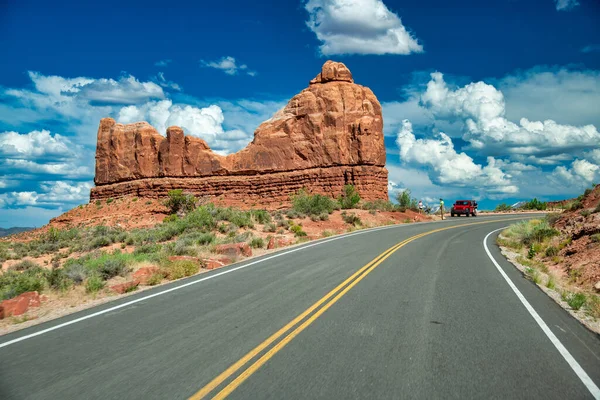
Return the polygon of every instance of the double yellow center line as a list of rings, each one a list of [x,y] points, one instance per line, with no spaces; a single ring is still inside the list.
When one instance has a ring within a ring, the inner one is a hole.
[[[489,221],[465,224],[432,230],[411,237],[393,246],[378,256],[373,260],[361,268],[315,303],[236,362],[216,377],[200,390],[190,397],[190,400],[198,400],[204,398],[249,362],[283,336],[283,338],[247,368],[215,395],[212,399],[224,399],[271,358],[282,349],[357,284],[395,252],[407,244],[422,237],[438,232],[461,227],[496,222],[512,221],[516,219],[507,219],[500,221]],[[284,337],[293,327],[297,327]]]

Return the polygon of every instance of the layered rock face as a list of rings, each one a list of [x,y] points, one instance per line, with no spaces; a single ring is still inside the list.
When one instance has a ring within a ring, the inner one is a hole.
[[[91,200],[130,195],[142,197],[163,197],[171,189],[181,189],[199,196],[209,196],[218,203],[240,206],[276,207],[288,203],[292,194],[305,187],[309,192],[338,197],[344,184],[354,184],[364,200],[387,199],[387,176],[381,107],[373,92],[368,88],[355,84],[348,68],[342,63],[327,61],[320,72],[301,93],[293,97],[285,107],[259,126],[255,132],[253,141],[244,149],[234,154],[223,156],[213,153],[204,140],[191,136],[186,136],[180,127],[169,127],[165,138],[146,122],[122,125],[109,118],[102,119],[98,132],[95,185],[91,192]]]

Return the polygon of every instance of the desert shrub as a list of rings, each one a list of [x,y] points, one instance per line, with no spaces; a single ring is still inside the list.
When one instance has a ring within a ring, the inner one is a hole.
[[[200,245],[206,245],[211,244],[215,242],[216,238],[214,234],[209,232],[205,232],[198,234],[196,237],[196,243]]]
[[[581,293],[571,293],[566,296],[566,301],[570,307],[574,310],[579,310],[586,302],[586,298],[585,294]]]
[[[273,223],[268,223],[264,225],[263,231],[266,232],[275,232],[277,227],[277,225]]]
[[[558,213],[550,213],[545,216],[545,220],[547,221],[550,226],[554,226],[554,225],[561,217],[562,216]]]
[[[106,201],[107,204],[109,204],[113,202],[115,200],[112,198],[108,198]]]
[[[334,235],[334,233],[332,231],[326,230],[322,232],[322,236],[325,237],[329,237]]]
[[[239,227],[245,227],[252,228],[254,227],[253,216],[252,212],[248,211],[244,211],[236,209],[230,207],[226,208],[213,208],[216,221],[217,220],[223,221],[227,221]],[[266,218],[263,214],[261,218]]]
[[[149,286],[153,286],[158,284],[161,283],[161,282],[163,278],[163,274],[159,273],[154,273],[156,274],[153,274],[147,279],[146,284]]]
[[[136,247],[133,253],[134,255],[143,254],[151,254],[159,252],[161,250],[162,246],[158,244],[143,244],[142,246]]]
[[[179,220],[179,217],[176,215],[178,214],[171,214],[164,218],[162,222],[165,223],[175,222]]]
[[[306,232],[303,231],[301,226],[299,225],[291,225],[290,227],[290,231],[297,237],[302,237],[307,236]]]
[[[583,204],[580,200],[576,200],[572,202],[570,208],[571,211],[575,211],[580,209],[583,208]]]
[[[594,234],[590,236],[591,241],[594,243],[600,243],[600,233],[596,234]]]
[[[128,271],[129,273],[129,267],[128,269],[126,263],[123,259],[117,258],[108,259],[103,262],[97,270],[97,271],[102,279],[106,280],[119,275],[124,277]]]
[[[193,275],[199,271],[199,264],[191,261],[181,260],[172,262],[164,263],[162,270],[165,277],[170,280],[178,279],[189,276]]]
[[[217,226],[217,229],[220,233],[225,234],[227,232],[228,226],[226,224],[222,223]]]
[[[558,235],[558,231],[551,227],[546,220],[531,220],[529,221],[524,221],[511,225],[504,233],[504,235],[513,240],[524,245],[529,246],[534,243],[539,243],[548,238]]]
[[[108,246],[112,243],[109,237],[107,236],[99,236],[92,240],[87,247],[89,250]]]
[[[230,223],[227,227],[226,233],[231,236],[235,236],[239,228],[236,224]]]
[[[362,225],[362,222],[358,216],[354,213],[348,213],[350,214],[343,213],[342,216],[343,221],[353,226]]]
[[[186,241],[179,240],[174,243],[169,243],[167,246],[168,251],[172,254],[178,256],[197,256],[197,250],[188,243],[190,242]]]
[[[355,207],[360,201],[360,196],[353,185],[344,185],[342,196],[338,200],[338,201],[342,209],[351,209]]]
[[[559,251],[558,250],[556,247],[551,245],[545,251],[546,258],[547,257],[552,257],[557,256]]]
[[[330,214],[336,207],[335,201],[329,197],[318,194],[310,195],[304,190],[300,190],[296,195],[292,197],[293,210],[297,213],[307,215],[318,215],[322,213]]]
[[[411,192],[408,188],[397,194],[397,200],[399,204],[399,206],[405,209],[410,207],[411,203]]]
[[[88,275],[88,271],[82,263],[76,262],[74,263],[68,263],[62,268],[64,275],[68,277],[74,284],[80,284],[86,279]]]
[[[556,285],[555,278],[551,275],[549,275],[548,278],[546,285],[547,288],[553,290],[555,289]]]
[[[597,213],[600,212],[600,203],[598,203],[598,204],[593,211],[593,213]]]
[[[24,260],[10,267],[11,270],[20,271],[25,271],[30,269],[39,268],[40,268],[40,266],[32,261],[28,260]]]
[[[586,189],[585,190],[583,196],[583,197],[587,197],[593,190],[592,188],[588,188]]]
[[[10,299],[26,292],[33,291],[42,291],[48,284],[47,279],[48,271],[39,267],[19,272],[10,270],[0,274],[0,300]]]
[[[501,203],[496,206],[495,211],[498,212],[511,211],[512,209],[512,208],[509,204],[503,203]]]
[[[100,291],[103,287],[104,289],[105,284],[104,280],[98,275],[94,274],[88,278],[85,285],[86,291],[88,293],[94,293]]]
[[[253,233],[250,231],[246,231],[233,237],[233,242],[236,243],[240,243],[245,242],[253,238]]]
[[[286,211],[286,217],[290,219],[303,218],[306,216],[306,215],[297,211],[293,209]],[[280,220],[279,219],[278,224],[282,222],[282,220]]]
[[[65,272],[63,268],[58,268],[52,270],[48,275],[48,283],[51,288],[58,290],[64,291],[70,288],[74,283],[74,282]]]
[[[181,226],[181,230],[188,230],[192,229],[203,230],[213,230],[215,227],[217,218],[215,218],[213,208],[209,205],[205,206],[202,206],[190,212],[183,218],[177,224]]]
[[[184,194],[183,189],[176,189],[168,192],[167,196],[168,196],[167,200],[164,203],[165,206],[169,208],[171,214],[176,214],[180,212],[186,213],[192,211],[195,207],[197,199],[193,195],[189,194]]]
[[[589,295],[587,298],[586,305],[587,313],[593,317],[596,318],[600,318],[600,297],[596,295]]]
[[[265,243],[263,239],[258,237],[256,237],[251,240],[250,245],[253,248],[261,248],[265,247]]]
[[[255,221],[260,224],[266,224],[271,222],[272,220],[271,215],[265,210],[254,210],[250,212]]]
[[[582,210],[581,212],[580,210],[580,215],[584,217],[588,217],[592,212],[589,210]]]
[[[547,202],[544,202],[540,201],[536,198],[533,199],[525,203],[521,206],[522,209],[527,210],[546,210],[547,208]]]
[[[361,208],[366,210],[375,211],[373,210],[384,211],[394,211],[396,206],[392,203],[388,201],[382,200],[376,200],[374,201],[366,202],[362,204]]]

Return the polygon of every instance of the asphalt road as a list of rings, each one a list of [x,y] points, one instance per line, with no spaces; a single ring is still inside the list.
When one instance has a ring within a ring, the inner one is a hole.
[[[561,399],[593,398],[593,385],[600,385],[600,340],[571,317],[502,258],[491,234],[488,244],[490,252],[511,281],[592,382],[590,390],[519,299],[484,250],[483,239],[490,232],[514,222],[505,216],[451,219],[443,222],[392,226],[314,242],[147,291],[50,322],[0,337],[0,399],[185,399],[204,389],[208,397],[228,393],[230,398],[257,399],[353,398],[426,399],[446,398]],[[392,246],[421,233],[451,227],[417,238],[378,258]],[[238,360],[262,344],[245,363]],[[303,318],[280,330],[304,312]],[[237,362],[239,367],[222,374]]]

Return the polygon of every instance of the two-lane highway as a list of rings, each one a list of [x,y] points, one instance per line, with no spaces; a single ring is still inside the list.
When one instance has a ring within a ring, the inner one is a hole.
[[[600,341],[501,258],[492,234],[488,240],[489,256],[482,241],[490,232],[514,222],[515,215],[453,219],[444,222],[390,226],[317,241],[144,292],[0,338],[0,399],[142,398],[155,399],[199,397],[270,398],[593,398],[600,380]],[[515,286],[580,369],[573,366],[524,305],[506,279]],[[506,275],[502,276],[490,255]]]

